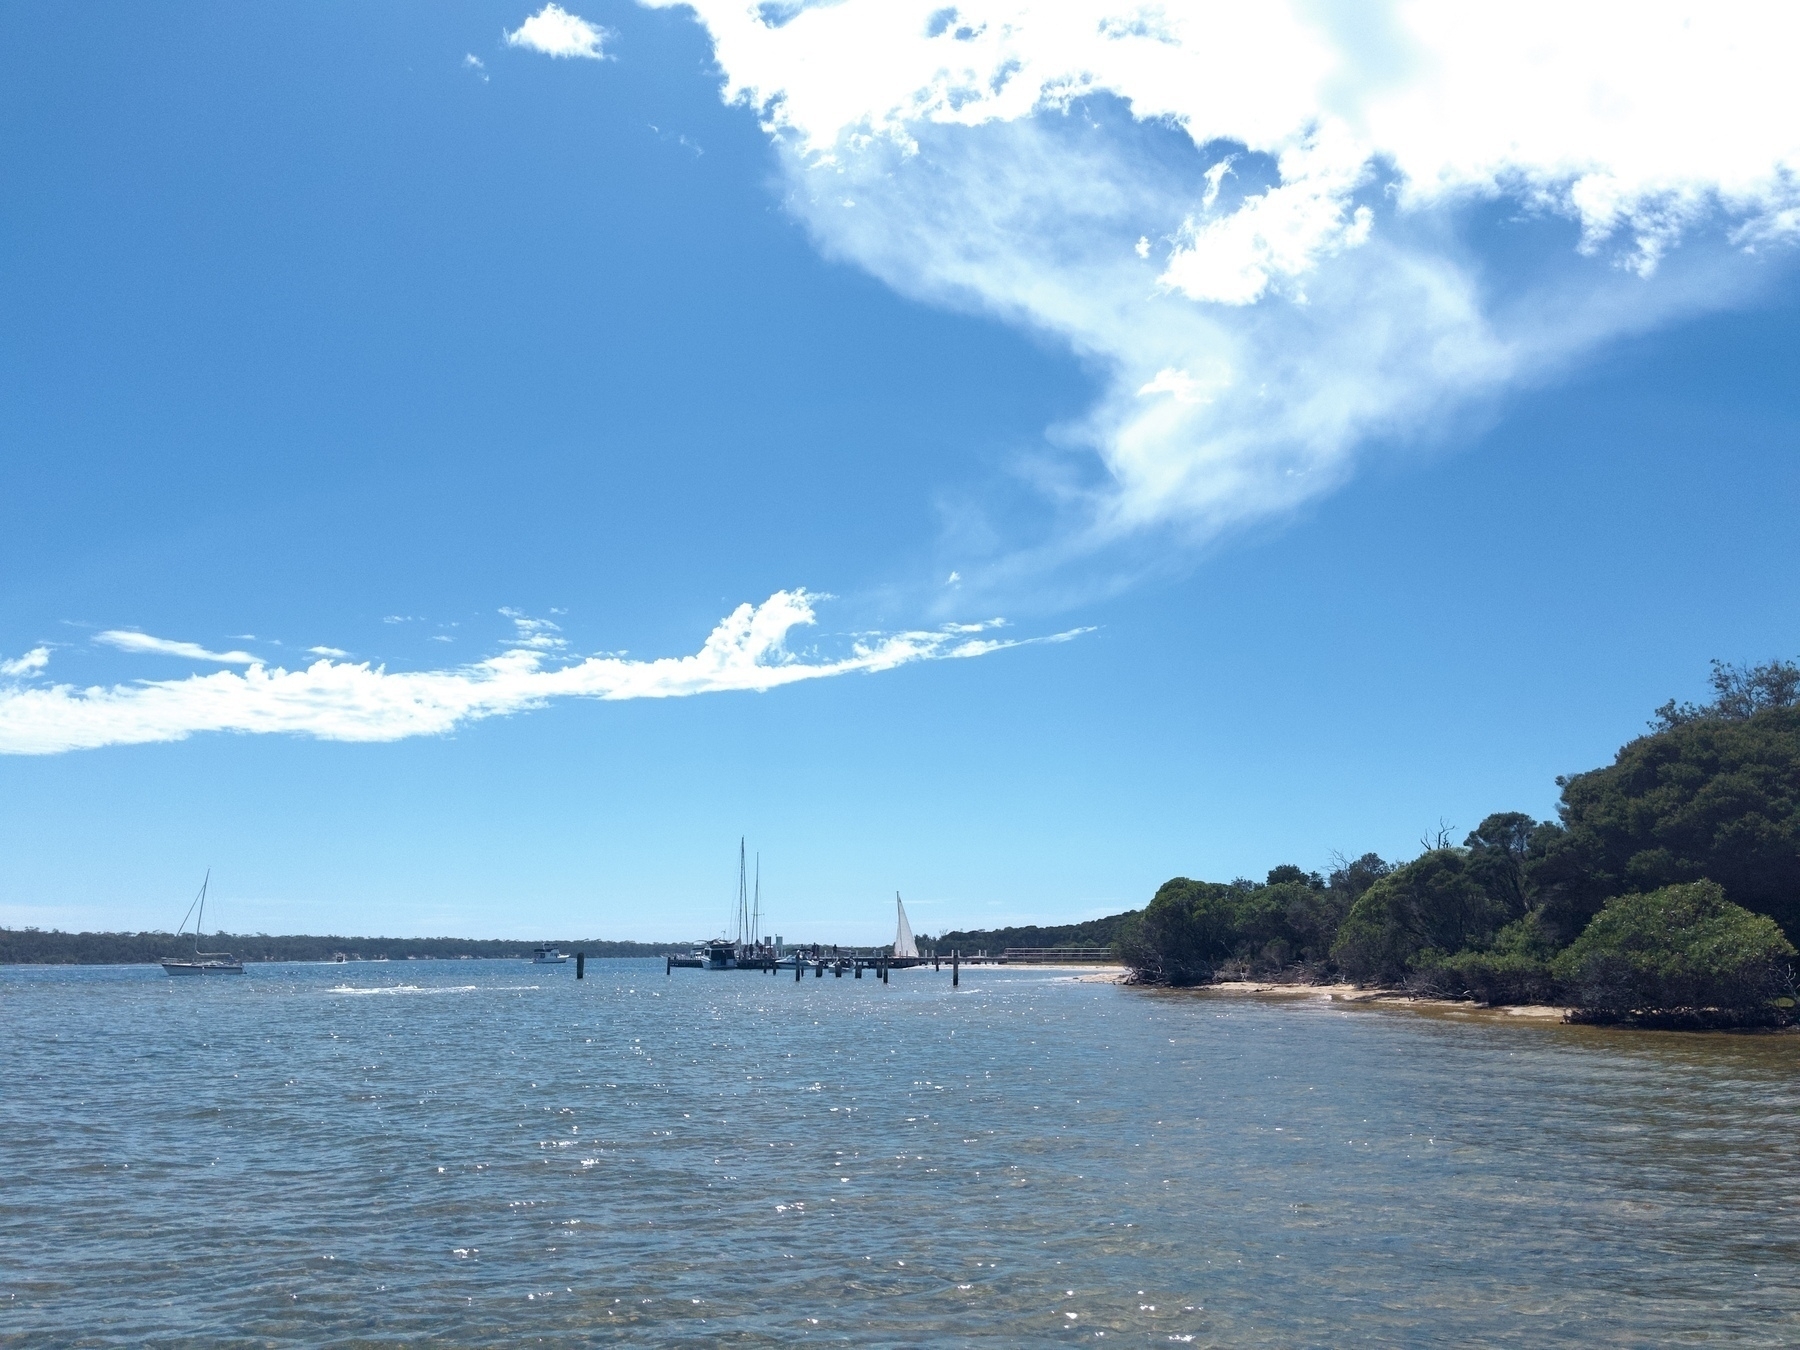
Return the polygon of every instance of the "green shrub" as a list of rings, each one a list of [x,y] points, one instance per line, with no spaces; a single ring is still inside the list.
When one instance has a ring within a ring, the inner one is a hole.
[[[1792,974],[1788,961],[1797,953],[1774,920],[1730,903],[1717,882],[1703,880],[1610,900],[1576,940],[1550,963],[1553,975],[1575,992],[1584,1010],[1604,1019],[1707,1010],[1725,1014],[1779,1017],[1773,1001]]]
[[[1539,914],[1529,914],[1499,930],[1489,950],[1466,949],[1446,958],[1434,952],[1420,953],[1412,983],[1423,990],[1450,997],[1465,997],[1491,1004],[1519,1004],[1557,1002],[1561,990],[1549,966],[1556,947]]]

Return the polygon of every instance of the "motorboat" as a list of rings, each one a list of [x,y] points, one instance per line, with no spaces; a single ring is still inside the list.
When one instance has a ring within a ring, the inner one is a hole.
[[[533,964],[566,964],[569,958],[553,945],[538,946],[534,951],[531,959]]]

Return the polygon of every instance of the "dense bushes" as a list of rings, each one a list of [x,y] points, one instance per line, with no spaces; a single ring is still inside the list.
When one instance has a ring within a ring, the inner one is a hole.
[[[1356,897],[1390,869],[1372,853],[1336,869],[1328,879],[1290,865],[1274,868],[1262,884],[1242,879],[1225,885],[1177,878],[1161,886],[1149,905],[1125,925],[1115,947],[1140,980],[1181,986],[1207,981],[1229,964],[1245,974],[1283,969],[1296,964],[1322,966],[1329,958],[1332,941]]]
[[[1713,881],[1699,881],[1610,900],[1581,935],[1550,963],[1555,977],[1577,995],[1582,1008],[1601,1018],[1710,1011],[1762,1020],[1778,997],[1791,993],[1792,973],[1787,963],[1797,952],[1772,919],[1726,901],[1723,888]]]
[[[1792,940],[1800,936],[1800,708],[1771,708],[1741,721],[1703,717],[1683,722],[1624,746],[1612,766],[1564,780],[1561,815],[1570,839],[1555,880],[1564,909],[1586,921],[1607,897],[1701,879],[1716,881],[1733,903],[1777,919]]]
[[[1330,954],[1344,972],[1357,981],[1390,983],[1400,981],[1426,951],[1451,952],[1488,947],[1497,931],[1513,917],[1504,898],[1491,894],[1471,865],[1468,849],[1433,849],[1377,881],[1354,904],[1340,929]]]
[[[1577,999],[1597,1017],[1641,1016],[1651,1009],[1715,1009],[1745,1021],[1765,1015],[1774,981],[1789,979],[1800,908],[1800,666],[1776,662],[1748,669],[1714,665],[1714,699],[1706,705],[1663,705],[1650,733],[1623,747],[1612,765],[1563,779],[1558,821],[1540,822],[1520,813],[1492,814],[1457,847],[1441,836],[1418,857],[1396,868],[1369,854],[1323,879],[1293,867],[1277,868],[1265,883],[1171,880],[1120,936],[1119,950],[1141,979],[1177,984],[1202,982],[1228,969],[1250,974],[1296,963],[1357,981],[1496,1003]]]

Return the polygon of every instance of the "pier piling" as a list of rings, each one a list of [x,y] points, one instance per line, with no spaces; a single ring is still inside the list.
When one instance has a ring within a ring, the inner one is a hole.
[[[584,979],[585,953],[579,950],[576,954],[576,968],[575,975],[577,980]]]
[[[960,954],[959,950],[953,950],[952,955],[953,987],[958,987],[960,982]]]

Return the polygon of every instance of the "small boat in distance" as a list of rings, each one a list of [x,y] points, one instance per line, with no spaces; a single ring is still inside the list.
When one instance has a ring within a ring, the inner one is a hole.
[[[553,945],[544,945],[536,948],[531,959],[533,964],[566,964],[569,958]]]
[[[160,963],[168,975],[201,975],[230,973],[243,974],[244,967],[231,952],[202,952],[199,947],[204,915],[204,906],[210,879],[210,869],[208,869],[201,891],[190,905],[189,915],[198,907],[194,936],[195,950],[192,958],[165,958]],[[188,920],[186,915],[175,936],[180,936]]]

